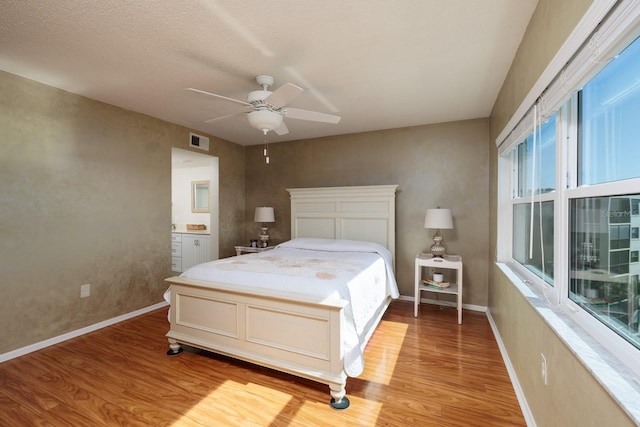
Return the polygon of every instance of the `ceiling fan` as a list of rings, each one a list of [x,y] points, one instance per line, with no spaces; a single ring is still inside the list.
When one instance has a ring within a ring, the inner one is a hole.
[[[206,124],[240,114],[247,114],[248,119],[251,126],[261,131],[266,135],[268,131],[273,131],[280,136],[289,132],[283,118],[287,118],[329,123],[338,123],[342,117],[334,115],[288,107],[286,105],[305,90],[293,83],[287,83],[272,92],[268,89],[274,84],[274,77],[267,75],[258,75],[255,80],[263,89],[248,93],[247,101],[239,100],[193,88],[185,89],[233,103],[243,105],[247,110],[242,112],[230,114],[206,120]]]

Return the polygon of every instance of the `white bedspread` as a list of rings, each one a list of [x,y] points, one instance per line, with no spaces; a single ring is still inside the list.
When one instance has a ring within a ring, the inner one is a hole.
[[[286,242],[269,251],[227,258],[197,265],[182,273],[181,277],[256,288],[270,289],[282,292],[332,299],[340,299],[349,303],[345,308],[345,328],[343,334],[345,372],[350,376],[359,376],[365,364],[362,355],[367,326],[387,297],[398,298],[399,294],[392,267],[392,256],[386,248],[375,243],[355,241],[301,238]],[[164,297],[169,301],[168,291]]]

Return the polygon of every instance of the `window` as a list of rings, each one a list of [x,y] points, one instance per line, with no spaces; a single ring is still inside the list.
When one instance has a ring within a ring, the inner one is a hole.
[[[571,200],[571,231],[569,285],[569,298],[596,317],[634,345],[640,348],[640,340],[637,334],[638,287],[636,278],[640,269],[630,264],[638,261],[638,251],[630,251],[629,222],[632,218],[629,211],[624,209],[630,206],[630,197],[617,197],[580,198]]]
[[[517,197],[526,197],[535,194],[542,194],[555,190],[555,166],[556,118],[554,114],[547,121],[537,128],[535,133],[533,132],[526,137],[524,141],[517,146]]]
[[[549,194],[555,190],[555,173],[556,163],[555,159],[556,145],[556,118],[554,115],[530,134],[517,146],[513,153],[515,168],[515,175],[513,205],[513,225],[512,238],[513,258],[529,270],[550,284],[553,284],[554,234],[554,203]]]
[[[597,329],[598,340],[617,354],[627,354],[629,363],[640,374],[637,363],[640,353],[640,134],[640,38],[625,46],[621,46],[606,65],[591,67],[590,76],[576,77],[577,87],[570,92],[557,89],[567,82],[561,78],[553,81],[547,91],[557,98],[549,111],[543,112],[545,119],[535,127],[533,118],[544,103],[543,95],[506,138],[500,148],[500,203],[499,258],[512,262],[533,285],[542,287],[551,301],[561,306],[570,305],[578,322],[590,332]],[[640,34],[639,27],[634,34]]]
[[[590,81],[586,84],[580,94],[580,110],[581,130],[579,169],[579,185],[590,185],[638,177],[640,146],[638,142],[640,109],[640,59],[640,42],[635,41]],[[636,216],[638,211],[638,199],[634,200]]]
[[[640,334],[638,328],[639,291],[637,278],[639,273],[637,242],[632,249],[632,239],[637,237],[640,220],[638,213],[639,194],[614,194],[628,188],[638,188],[637,181],[640,177],[640,144],[636,141],[640,131],[640,82],[637,77],[640,73],[640,40],[639,38],[590,80],[578,94],[578,127],[577,152],[578,188],[567,191],[571,207],[569,228],[571,237],[569,283],[569,298],[635,347],[640,349]],[[611,193],[605,197],[572,198],[577,191],[584,193]],[[621,180],[633,180],[630,185],[612,185]]]
[[[554,255],[553,224],[553,201],[531,205],[526,203],[514,204],[513,223],[513,255],[514,259],[538,276],[542,278],[549,284],[553,284],[553,259]],[[533,209],[533,221],[530,215]]]

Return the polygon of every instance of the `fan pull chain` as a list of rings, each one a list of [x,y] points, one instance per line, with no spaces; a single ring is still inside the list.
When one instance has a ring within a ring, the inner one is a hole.
[[[268,141],[267,143],[267,132],[265,129],[264,134],[264,143],[263,154],[265,158],[265,163],[269,165]]]

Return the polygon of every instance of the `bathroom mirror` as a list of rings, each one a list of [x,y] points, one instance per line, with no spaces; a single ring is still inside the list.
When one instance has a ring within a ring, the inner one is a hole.
[[[192,181],[191,185],[192,187],[191,197],[192,207],[192,213],[210,213],[210,193],[209,189],[210,185],[210,181]]]

